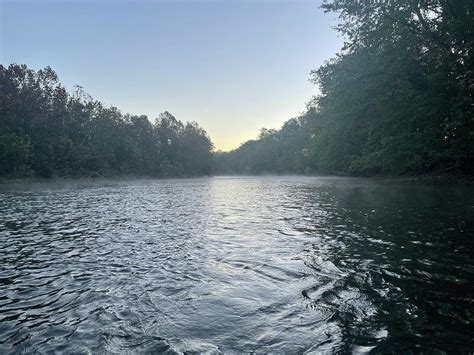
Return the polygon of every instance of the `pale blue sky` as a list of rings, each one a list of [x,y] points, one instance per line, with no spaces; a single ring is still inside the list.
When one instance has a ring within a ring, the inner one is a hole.
[[[188,0],[171,1],[73,0],[0,0],[1,44],[1,64],[24,63],[35,70],[48,65],[58,72],[61,81],[70,89],[77,83],[95,98],[133,114],[147,114],[152,121],[161,112],[167,110],[183,121],[195,120],[206,129],[218,149],[227,150],[238,147],[240,143],[257,136],[261,127],[278,128],[286,120],[303,111],[308,100],[318,92],[316,87],[308,82],[309,72],[335,55],[342,45],[342,40],[332,28],[336,23],[334,14],[325,14],[319,8],[320,1],[302,0],[275,1],[253,0]]]

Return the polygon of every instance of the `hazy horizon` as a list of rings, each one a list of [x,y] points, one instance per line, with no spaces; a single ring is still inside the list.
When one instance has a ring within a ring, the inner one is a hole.
[[[334,14],[325,14],[319,7],[320,1],[232,1],[228,2],[214,1],[117,1],[82,2],[74,1],[15,1],[1,0],[1,62],[6,65],[13,63],[26,64],[33,69],[51,66],[69,90],[77,83],[96,99],[130,114],[145,114],[152,120],[165,110],[171,112],[180,120],[198,122],[209,134],[217,150],[227,151],[236,148],[246,140],[256,138],[261,128],[278,128],[285,121],[304,111],[306,102],[319,90],[308,81],[310,71],[335,55],[343,41],[331,27],[336,24]]]

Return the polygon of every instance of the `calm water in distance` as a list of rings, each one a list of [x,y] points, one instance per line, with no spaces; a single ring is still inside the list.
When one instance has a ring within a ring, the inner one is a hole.
[[[400,182],[364,179],[303,177],[213,177],[201,179],[93,181],[0,185],[0,353],[24,352],[127,353],[315,353],[413,352],[438,353],[474,350],[474,190],[472,186]]]

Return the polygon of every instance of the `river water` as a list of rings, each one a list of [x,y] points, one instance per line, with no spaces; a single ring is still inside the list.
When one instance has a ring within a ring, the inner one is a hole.
[[[474,192],[472,186],[413,183],[364,179],[301,177],[216,177],[176,180],[86,181],[0,185],[0,353],[23,352],[126,353],[300,353],[429,352],[474,351]]]

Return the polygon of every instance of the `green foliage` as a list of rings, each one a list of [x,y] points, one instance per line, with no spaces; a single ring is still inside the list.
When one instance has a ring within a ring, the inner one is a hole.
[[[30,146],[26,139],[10,133],[11,134],[4,134],[0,135],[0,176],[23,176],[29,174],[29,168]]]
[[[313,73],[313,78],[321,87],[322,94],[318,99],[318,107],[321,115],[320,132],[314,145],[315,161],[323,170],[348,172],[361,174],[423,172],[454,167],[469,170],[473,163],[474,131],[474,88],[473,84],[474,63],[472,54],[474,49],[474,3],[470,1],[423,1],[355,2],[347,0],[326,1],[322,7],[329,11],[338,11],[342,20],[339,30],[347,37],[345,49],[338,57]]]
[[[243,144],[236,150],[226,153],[217,153],[214,163],[214,171],[218,173],[224,173],[228,174],[232,173],[251,174],[274,173],[308,173],[312,170],[309,166],[309,153],[307,146],[311,139],[312,133],[311,128],[317,113],[310,109],[305,115],[287,121],[280,130],[272,130],[262,129],[258,139],[249,141]]]
[[[1,127],[0,135],[1,159],[0,175],[25,175],[30,167],[33,174],[44,177],[57,176],[87,176],[91,177],[114,175],[163,176],[201,175],[209,173],[212,156],[213,145],[206,132],[195,123],[184,124],[166,111],[152,124],[146,116],[123,115],[116,107],[106,107],[101,103],[93,99],[79,87],[70,95],[61,85],[55,72],[49,67],[36,72],[23,65],[12,64],[8,68],[0,65],[0,107]]]
[[[402,0],[380,1],[326,0],[322,6],[323,10],[338,12],[341,20],[338,29],[347,41],[338,55],[313,72],[311,80],[320,86],[320,95],[311,101],[305,114],[287,121],[280,130],[263,129],[258,139],[246,142],[233,152],[212,154],[213,146],[206,132],[195,123],[182,123],[168,112],[163,112],[152,124],[146,116],[123,115],[115,107],[105,107],[85,94],[80,87],[70,95],[59,83],[56,73],[49,67],[35,72],[22,65],[0,66],[0,107],[2,147],[2,175],[23,174],[30,168],[38,176],[67,175],[99,176],[113,174],[167,176],[208,174],[212,168],[215,173],[299,173],[318,172],[355,174],[359,175],[421,173],[454,169],[474,173],[474,2],[470,0]]]
[[[220,156],[217,162],[218,169],[239,172],[298,172],[307,169],[318,172],[360,174],[360,175],[418,173],[454,169],[473,173],[474,166],[474,2],[470,0],[403,0],[379,1],[326,0],[321,7],[325,10],[339,12],[341,21],[338,29],[345,37],[346,41],[343,49],[337,56],[312,73],[312,81],[319,85],[321,94],[310,103],[308,112],[301,117],[310,117],[309,124],[302,127],[297,139],[287,135],[288,127],[262,135],[258,140],[245,143],[237,150]],[[309,158],[301,160],[301,154],[293,156],[286,153],[304,151]]]

